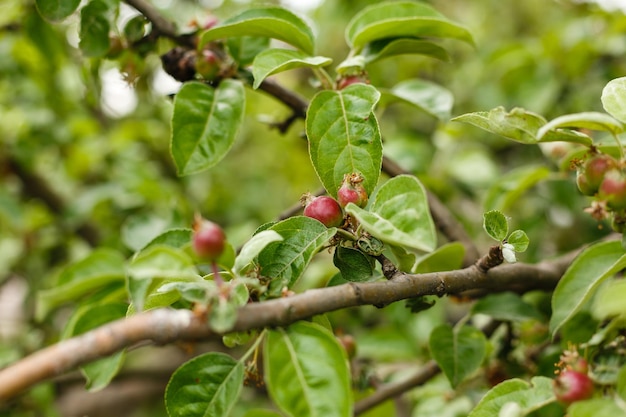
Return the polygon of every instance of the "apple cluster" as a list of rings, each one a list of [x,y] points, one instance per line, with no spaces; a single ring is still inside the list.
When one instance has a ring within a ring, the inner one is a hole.
[[[328,227],[338,227],[342,225],[344,221],[344,216],[343,209],[348,203],[353,203],[362,208],[367,204],[368,198],[367,192],[363,186],[363,178],[360,174],[355,173],[346,175],[337,193],[337,200],[329,196],[322,196],[314,197],[309,194],[305,194],[302,198],[302,202],[305,207],[303,214],[308,217],[315,219],[319,221]]]
[[[594,197],[594,202],[588,210],[594,218],[599,219],[612,218],[612,228],[621,234],[626,228],[626,171],[623,163],[611,156],[593,149],[588,156],[578,164],[576,181],[578,188],[582,194]]]

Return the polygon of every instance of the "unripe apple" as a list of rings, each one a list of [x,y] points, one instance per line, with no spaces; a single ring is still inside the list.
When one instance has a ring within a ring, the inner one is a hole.
[[[346,75],[343,76],[337,80],[337,90],[341,90],[346,88],[352,84],[361,83],[369,84],[370,82],[366,72],[362,72],[362,73]]]
[[[204,49],[199,52],[196,61],[196,72],[204,79],[209,81],[213,81],[217,79],[221,71],[221,67],[222,61],[220,57],[213,50],[209,49]]]
[[[364,178],[359,174],[350,174],[345,176],[344,180],[337,193],[337,198],[340,205],[344,207],[349,203],[353,203],[362,208],[368,203],[368,196],[366,191],[362,184]]]
[[[594,387],[592,381],[587,374],[572,370],[566,370],[561,372],[553,382],[553,388],[557,400],[563,403],[568,404],[590,398],[592,396]]]
[[[213,262],[219,258],[224,250],[226,239],[225,235],[221,227],[215,223],[201,218],[196,218],[193,227],[193,231],[192,242],[194,251],[199,257]]]
[[[626,175],[620,170],[615,169],[606,173],[599,189],[599,197],[606,202],[607,207],[613,210],[620,210],[626,208]]]
[[[342,209],[338,202],[334,198],[327,196],[320,196],[310,199],[306,204],[303,214],[308,217],[316,219],[328,227],[339,227],[343,222],[343,214]]]
[[[606,173],[618,167],[618,162],[611,156],[604,154],[596,154],[587,160],[579,170],[577,176],[577,185],[582,194],[592,196],[597,193],[605,177]]]

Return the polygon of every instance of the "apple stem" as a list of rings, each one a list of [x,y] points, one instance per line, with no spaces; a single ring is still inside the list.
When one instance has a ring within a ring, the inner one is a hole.
[[[219,288],[224,282],[223,278],[221,277],[217,263],[214,260],[211,264],[212,270],[213,270],[214,280]]]

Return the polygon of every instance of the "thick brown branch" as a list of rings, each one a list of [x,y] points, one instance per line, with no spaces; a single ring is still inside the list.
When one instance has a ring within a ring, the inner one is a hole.
[[[310,290],[294,296],[249,304],[241,308],[233,331],[244,331],[285,325],[323,313],[361,305],[385,305],[404,299],[426,295],[458,294],[469,291],[481,291],[496,292],[514,289],[521,292],[539,289],[553,289],[576,253],[572,253],[556,260],[533,265],[520,263],[503,265],[490,269],[486,274],[473,266],[461,270],[423,274],[403,274],[396,276],[393,280],[368,283],[351,283],[340,286]],[[7,399],[40,382],[62,374],[76,367],[109,355],[142,341],[149,340],[162,344],[183,340],[193,340],[208,339],[217,335],[208,328],[205,321],[187,310],[158,309],[111,323],[77,337],[64,341],[39,351],[0,371],[0,399]]]

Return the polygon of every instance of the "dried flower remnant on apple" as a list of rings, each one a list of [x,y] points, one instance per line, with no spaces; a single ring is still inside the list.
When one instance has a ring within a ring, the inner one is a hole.
[[[337,193],[337,201],[343,209],[349,203],[353,203],[362,208],[368,203],[368,196],[363,184],[364,179],[362,175],[358,173],[344,175],[344,180]]]

